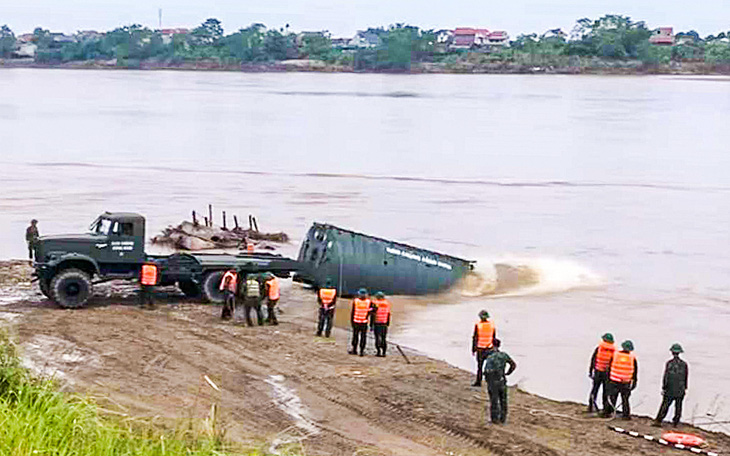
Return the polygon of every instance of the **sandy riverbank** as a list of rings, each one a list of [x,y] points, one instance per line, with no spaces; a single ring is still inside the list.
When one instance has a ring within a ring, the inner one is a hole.
[[[279,327],[248,327],[219,320],[219,307],[190,302],[172,288],[159,290],[157,310],[141,310],[135,306],[134,287],[126,283],[98,286],[90,307],[79,310],[59,309],[28,284],[30,269],[24,262],[4,262],[0,264],[0,293],[4,298],[1,316],[8,320],[29,365],[41,372],[55,375],[71,390],[93,394],[110,410],[132,416],[157,417],[166,420],[208,416],[211,404],[218,404],[227,439],[248,444],[256,443],[275,451],[278,445],[300,445],[306,455],[372,454],[399,455],[425,454],[572,455],[646,455],[679,451],[611,431],[607,425],[617,425],[658,436],[660,431],[649,426],[649,418],[636,417],[630,422],[605,420],[584,415],[582,404],[552,401],[512,388],[510,392],[511,409],[507,426],[495,426],[485,422],[485,391],[470,387],[472,374],[404,348],[408,361],[392,348],[385,360],[373,356],[357,357],[346,354],[349,332],[338,328],[331,340],[314,337],[314,298],[308,290],[284,284]],[[726,454],[730,448],[730,437],[682,425],[680,431],[697,433],[710,441],[710,450]],[[220,388],[216,392],[205,379],[206,375]]]

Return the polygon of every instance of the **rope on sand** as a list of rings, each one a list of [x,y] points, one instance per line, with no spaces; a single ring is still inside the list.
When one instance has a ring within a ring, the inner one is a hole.
[[[719,456],[719,454],[717,453],[698,448],[677,443],[676,445],[661,438],[656,437],[639,433],[635,431],[631,431],[618,427],[609,425],[608,427],[613,431],[638,438],[642,438],[648,441],[652,441],[660,444],[682,450],[687,450],[697,454],[703,454],[709,456]]]

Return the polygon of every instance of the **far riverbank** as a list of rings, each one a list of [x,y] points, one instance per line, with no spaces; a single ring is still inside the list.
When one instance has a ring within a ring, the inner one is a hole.
[[[236,64],[228,64],[217,61],[178,62],[168,61],[140,61],[121,64],[114,60],[94,60],[51,63],[37,62],[31,59],[0,59],[0,68],[73,69],[147,70],[210,71],[247,72],[254,73],[275,72],[369,73],[420,74],[527,74],[608,75],[730,75],[730,63],[684,62],[673,61],[668,64],[649,64],[636,60],[611,60],[595,58],[573,60],[556,57],[539,56],[522,62],[490,60],[484,55],[476,58],[468,57],[447,62],[431,63],[415,63],[408,69],[357,69],[350,65],[332,64],[317,60],[300,59],[271,62]]]

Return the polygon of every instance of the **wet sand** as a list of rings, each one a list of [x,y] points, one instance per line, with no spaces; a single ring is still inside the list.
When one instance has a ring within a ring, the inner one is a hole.
[[[399,455],[426,454],[568,455],[649,455],[664,451],[658,444],[614,432],[609,426],[619,426],[655,436],[660,434],[647,417],[634,417],[631,422],[601,419],[584,414],[584,404],[556,402],[510,387],[510,413],[507,425],[495,426],[486,422],[486,391],[470,387],[473,374],[403,347],[404,357],[392,345],[387,358],[375,358],[371,340],[366,357],[347,355],[349,332],[337,327],[331,339],[315,338],[314,297],[310,292],[286,281],[282,290],[280,326],[249,327],[219,320],[220,307],[191,302],[173,288],[158,289],[156,310],[143,310],[136,307],[135,285],[122,282],[98,286],[88,308],[77,310],[62,310],[42,297],[36,287],[28,284],[30,269],[24,262],[0,262],[0,293],[14,298],[4,303],[2,314],[20,343],[26,363],[39,373],[56,376],[65,389],[96,396],[104,408],[116,414],[174,422],[188,418],[204,420],[215,403],[227,441],[262,447],[274,453],[287,446],[300,446],[304,454],[376,454]],[[730,451],[730,437],[682,425],[679,431],[696,433],[707,439],[711,450],[720,453]],[[407,302],[403,309],[415,308],[416,304]]]

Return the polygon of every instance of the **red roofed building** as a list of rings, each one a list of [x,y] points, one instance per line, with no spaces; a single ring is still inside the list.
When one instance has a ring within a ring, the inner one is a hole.
[[[452,48],[459,49],[468,49],[486,44],[490,33],[488,29],[472,28],[463,27],[461,28],[456,28],[454,31]]]
[[[650,43],[658,45],[668,45],[670,46],[674,44],[673,27],[660,27],[654,31],[653,35],[649,39]]]
[[[494,31],[489,34],[487,39],[487,43],[491,45],[505,45],[508,43],[509,37],[508,33],[505,31]]]

